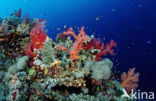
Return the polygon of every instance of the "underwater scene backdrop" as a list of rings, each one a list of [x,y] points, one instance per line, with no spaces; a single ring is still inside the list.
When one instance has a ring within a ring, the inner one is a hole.
[[[149,100],[154,101],[156,89],[156,8],[156,0],[0,0],[0,101],[130,101],[147,101]],[[134,96],[132,96],[134,92],[138,93]],[[124,94],[128,94],[128,96],[123,96]]]

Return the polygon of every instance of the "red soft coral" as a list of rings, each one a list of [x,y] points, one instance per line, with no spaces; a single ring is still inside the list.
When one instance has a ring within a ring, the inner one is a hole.
[[[139,81],[139,73],[136,73],[135,75],[135,68],[131,68],[133,69],[129,69],[128,74],[124,73],[126,72],[122,73],[121,78],[122,81],[120,85],[127,90],[128,94],[132,89],[135,90],[138,86],[137,82]]]
[[[30,44],[29,44],[25,47],[25,51],[27,55],[31,58],[33,58],[37,56],[35,55],[37,54],[33,53],[32,48]]]
[[[111,48],[116,47],[117,43],[114,42],[114,40],[110,40],[110,42],[108,45],[107,43],[105,47],[103,43],[102,43],[100,47],[99,42],[95,42],[97,45],[97,49],[98,49],[102,50],[100,52],[96,54],[96,61],[99,61],[102,55],[103,57],[103,55],[106,56],[108,52],[109,53],[112,55],[114,54],[114,50]]]
[[[39,49],[43,46],[43,42],[45,42],[47,36],[45,31],[43,31],[44,26],[45,24],[45,20],[38,20],[37,18],[35,25],[35,26],[31,31],[31,33],[29,33],[30,37],[30,43],[26,46],[25,50],[27,55],[31,58],[34,58],[36,56],[34,52],[32,51],[35,49]]]
[[[99,50],[103,49],[104,45],[102,42],[102,45],[101,42],[101,40],[99,39],[93,38],[95,39],[93,39],[86,44],[83,45],[84,49],[88,51],[88,50],[93,49],[99,49]],[[100,43],[101,45],[101,46],[100,47]]]
[[[80,57],[78,55],[80,50],[84,48],[82,44],[83,44],[84,41],[88,40],[88,36],[86,35],[84,31],[84,27],[83,26],[79,32],[78,36],[76,35],[72,28],[71,28],[67,31],[63,32],[64,35],[72,35],[73,36],[75,40],[75,44],[72,49],[71,51],[65,47],[63,46],[57,46],[56,49],[59,49],[67,51],[70,55],[70,58],[76,60]]]
[[[94,48],[100,50],[102,50],[104,47],[104,43],[101,43],[101,39],[97,39],[95,37],[93,42],[94,44]]]
[[[33,49],[38,49],[42,47],[43,45],[43,41],[44,43],[47,37],[46,33],[47,32],[43,31],[44,26],[45,22],[44,24],[45,21],[43,20],[39,21],[39,19],[36,23],[35,27],[32,29],[30,35],[29,33],[30,37],[30,44]]]
[[[111,48],[116,47],[117,43],[114,42],[114,40],[111,40],[110,43],[105,46],[103,42],[102,44],[100,39],[95,39],[95,38],[89,42],[85,45],[83,45],[84,49],[88,51],[88,50],[92,49],[96,49],[101,51],[100,52],[96,54],[96,59],[94,60],[99,61],[101,57],[102,56],[104,56],[102,55],[106,56],[108,52],[109,53],[110,53],[112,56],[114,52],[115,51]]]

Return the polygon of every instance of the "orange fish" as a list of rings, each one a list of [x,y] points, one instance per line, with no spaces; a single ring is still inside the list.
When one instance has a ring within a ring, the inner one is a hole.
[[[6,40],[4,38],[0,38],[0,42]]]

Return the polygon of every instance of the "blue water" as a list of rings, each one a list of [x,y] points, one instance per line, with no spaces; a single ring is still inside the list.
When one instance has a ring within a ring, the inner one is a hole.
[[[98,37],[104,40],[104,42],[108,42],[110,39],[114,39],[118,44],[116,48],[116,55],[111,57],[114,61],[116,69],[121,71],[126,71],[132,67],[136,67],[137,72],[139,72],[140,76],[139,89],[142,91],[156,91],[156,36],[156,0],[0,0],[0,17],[4,18],[4,17],[8,16],[15,10],[22,8],[23,14],[28,14],[32,18],[46,18],[47,22],[48,35],[54,39],[57,33],[60,33],[63,29],[64,26],[77,28],[78,27],[85,26],[87,35],[93,34]]]

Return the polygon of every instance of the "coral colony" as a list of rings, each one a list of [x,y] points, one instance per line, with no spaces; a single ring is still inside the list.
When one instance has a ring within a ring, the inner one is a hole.
[[[50,38],[48,36],[44,30],[46,19],[41,20],[37,19],[32,20],[26,16],[21,18],[21,9],[18,11],[14,12],[10,17],[6,18],[0,20],[0,100],[3,101],[123,101],[132,100],[125,97],[126,98],[121,98],[124,90],[130,95],[131,89],[135,90],[138,86],[137,82],[139,81],[139,73],[135,73],[135,68],[129,69],[128,74],[124,73],[121,75],[121,79],[117,78],[116,73],[112,73],[113,63],[110,59],[106,58],[107,54],[113,55],[114,51],[113,49],[118,44],[112,40],[107,44],[102,43],[100,39],[98,39],[93,36],[88,36],[85,32],[85,27],[81,28],[77,34],[72,27],[58,35],[57,34],[56,41],[54,41]]]

